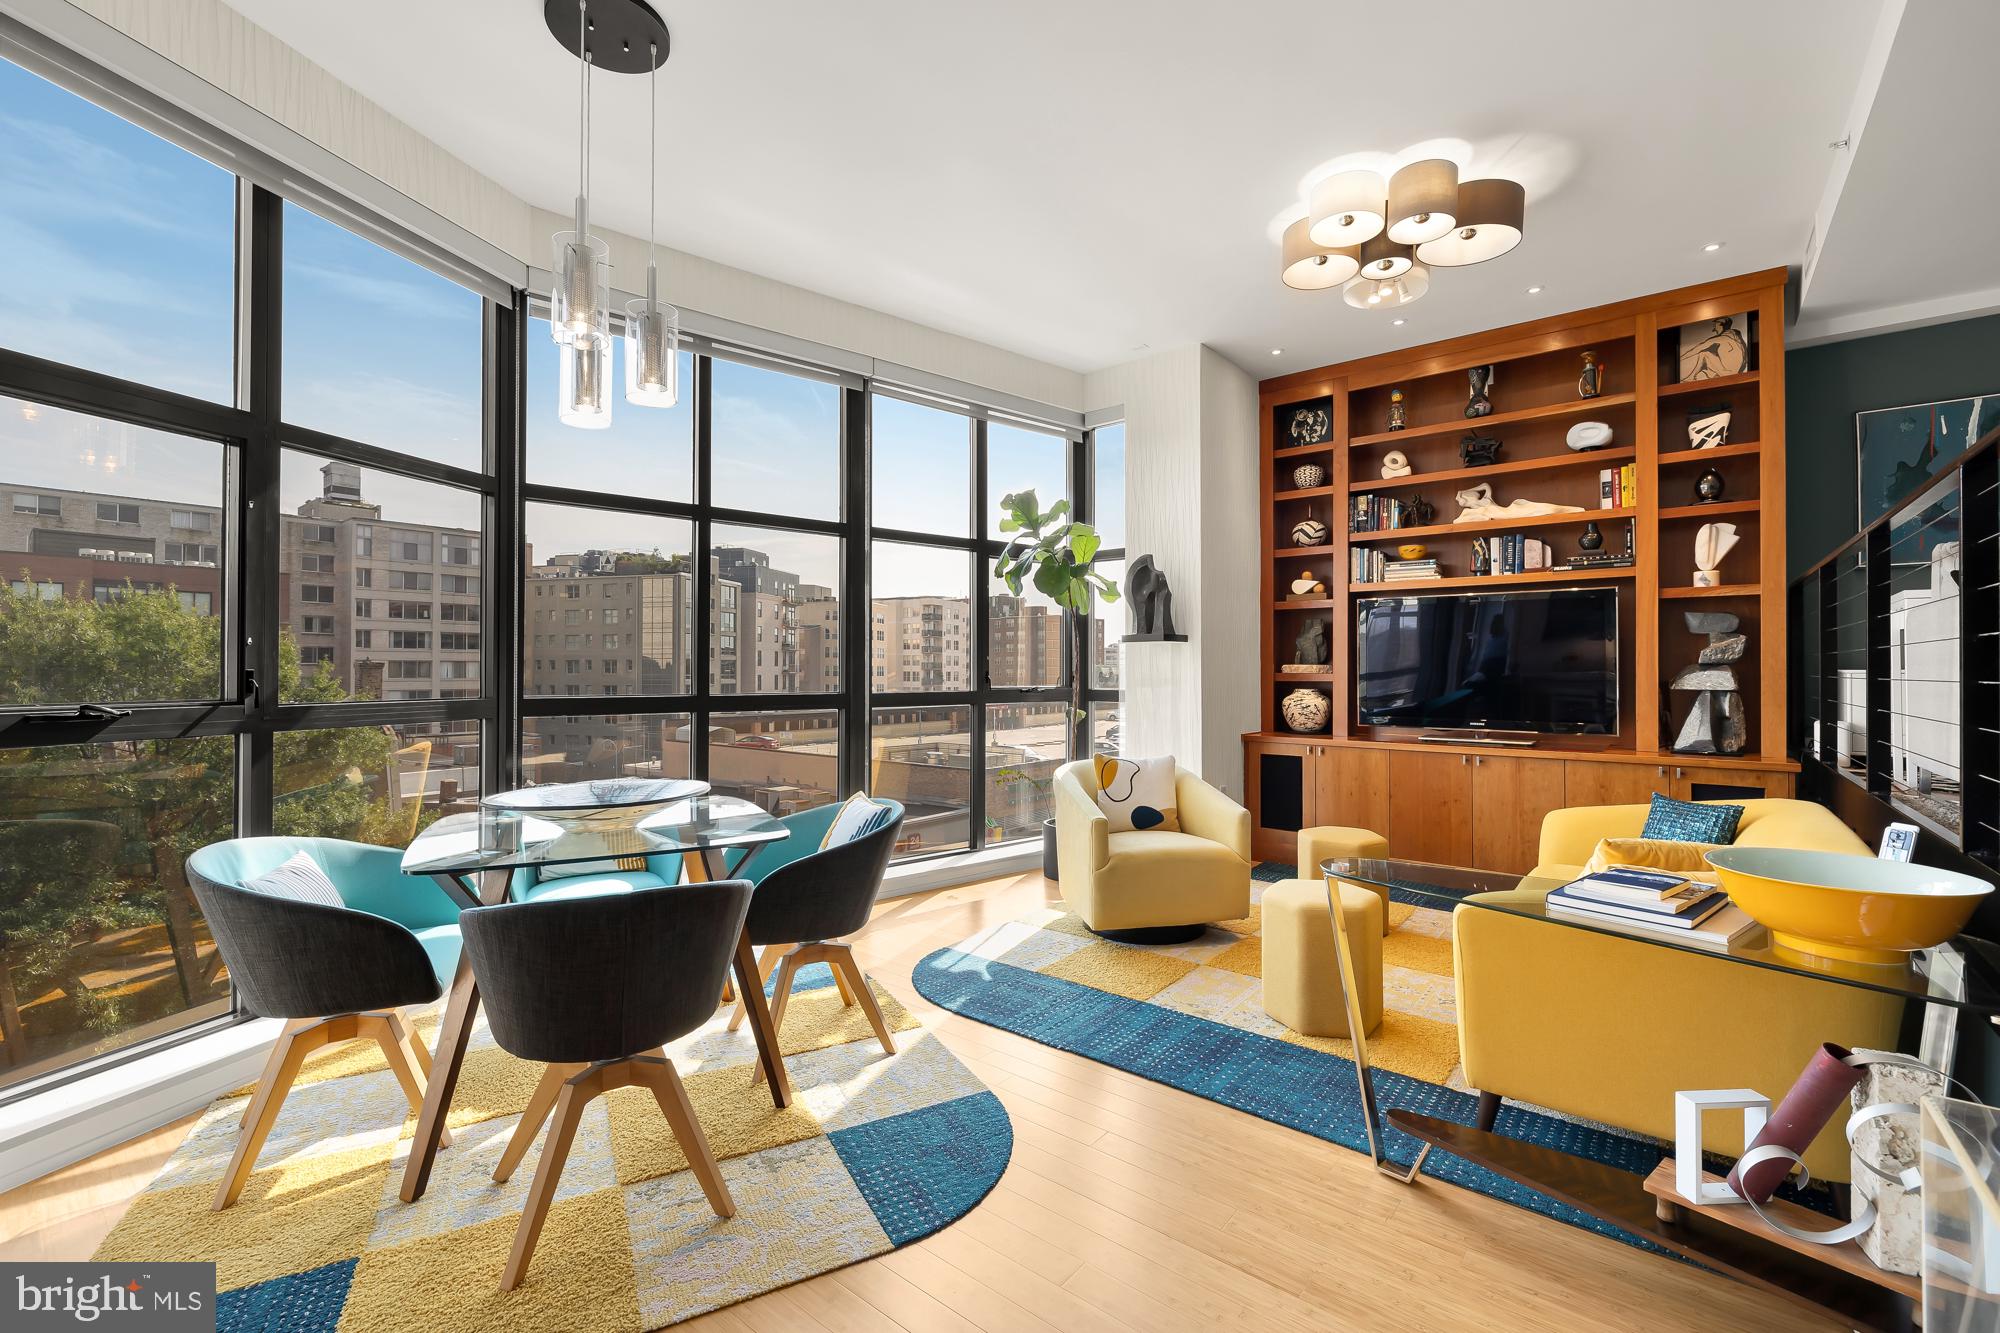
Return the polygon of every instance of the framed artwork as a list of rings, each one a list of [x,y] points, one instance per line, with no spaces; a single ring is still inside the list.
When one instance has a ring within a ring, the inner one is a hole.
[[[1296,405],[1286,410],[1277,433],[1276,447],[1280,449],[1322,444],[1332,437],[1331,405],[1328,400],[1322,399]]]
[[[1745,312],[1684,325],[1679,328],[1678,379],[1683,383],[1734,376],[1751,369],[1751,316]]]
[[[2000,426],[2000,394],[1864,411],[1856,414],[1858,519],[1862,528],[1920,490],[1987,432]]]

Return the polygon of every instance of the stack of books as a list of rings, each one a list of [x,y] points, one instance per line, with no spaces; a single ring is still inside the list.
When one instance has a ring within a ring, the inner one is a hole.
[[[1489,536],[1485,542],[1487,550],[1484,573],[1494,575],[1514,574],[1539,571],[1553,567],[1554,549],[1546,542],[1519,533]]]
[[[1385,561],[1380,579],[1385,582],[1409,582],[1435,580],[1442,577],[1439,561],[1435,557],[1422,559]]]
[[[1617,468],[1601,469],[1599,474],[1600,488],[1599,509],[1635,508],[1637,502],[1636,489],[1636,465],[1627,464]]]
[[[1590,874],[1548,894],[1546,908],[1552,915],[1589,919],[1623,928],[1658,933],[1713,946],[1723,946],[1756,924],[1717,887],[1670,872],[1616,866]]]
[[[1406,507],[1402,501],[1393,497],[1373,494],[1358,494],[1351,498],[1350,531],[1356,533],[1391,530],[1405,527]]]

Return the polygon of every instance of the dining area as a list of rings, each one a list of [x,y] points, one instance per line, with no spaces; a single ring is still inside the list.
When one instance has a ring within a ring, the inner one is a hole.
[[[697,780],[627,777],[522,787],[428,822],[403,849],[310,836],[233,838],[201,847],[187,861],[188,879],[244,1008],[276,1026],[259,1079],[213,1105],[100,1252],[215,1260],[223,1300],[299,1301],[340,1272],[343,1323],[366,1309],[369,1327],[551,1327],[540,1316],[563,1309],[564,1327],[651,1328],[909,1241],[961,1215],[1005,1168],[1012,1134],[994,1097],[859,966],[850,940],[873,912],[904,813],[899,803],[865,795],[781,817]],[[411,1291],[445,1253],[455,1260],[442,1307]],[[595,1290],[597,1313],[576,1324],[580,1290]],[[948,1182],[924,1158],[947,1143]]]

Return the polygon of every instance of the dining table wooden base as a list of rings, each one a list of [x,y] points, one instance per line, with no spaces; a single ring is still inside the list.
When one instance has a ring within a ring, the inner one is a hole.
[[[478,988],[468,959],[461,953],[447,997],[427,1079],[424,1096],[399,1193],[403,1203],[415,1202],[426,1190],[436,1154],[446,1138],[446,1120],[478,1010]],[[511,876],[509,871],[483,871],[476,896],[456,876],[438,875],[432,878],[465,905],[493,905],[507,900]]]
[[[784,1065],[778,1035],[764,989],[757,959],[746,928],[739,936],[733,962],[738,992],[749,1019],[751,1031],[757,1047],[762,1074],[769,1082],[774,1105],[779,1109],[789,1107],[793,1094]],[[722,878],[725,867],[721,851],[705,850],[684,860],[689,880]]]

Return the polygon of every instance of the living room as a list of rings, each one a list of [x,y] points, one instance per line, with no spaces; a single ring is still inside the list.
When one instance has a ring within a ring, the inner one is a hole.
[[[0,1],[0,605],[0,1308],[6,1328],[793,1330],[1348,1328],[2000,1329],[2000,303],[1985,66],[2000,14],[1975,0],[1776,0],[1728,15],[1448,5],[1390,44],[1329,6],[687,7],[666,0]]]

